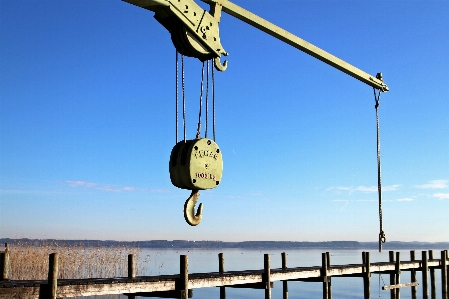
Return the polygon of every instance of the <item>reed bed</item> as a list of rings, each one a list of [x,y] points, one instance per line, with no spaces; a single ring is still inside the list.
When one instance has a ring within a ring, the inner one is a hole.
[[[122,246],[100,247],[89,247],[82,244],[64,244],[60,242],[46,242],[34,243],[17,241],[19,242],[9,244],[9,255],[10,261],[9,278],[13,280],[47,280],[48,274],[49,253],[59,253],[59,279],[99,278],[128,277],[128,254],[134,254],[134,259],[136,276],[146,273],[150,258],[149,256],[145,257],[144,262],[140,262],[142,250],[140,248],[123,245]],[[118,295],[110,296],[95,296],[90,298],[127,298],[126,296]]]

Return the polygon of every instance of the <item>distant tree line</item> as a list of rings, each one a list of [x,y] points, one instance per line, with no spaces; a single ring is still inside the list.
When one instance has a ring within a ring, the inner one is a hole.
[[[378,249],[378,242],[340,241],[315,242],[277,241],[252,241],[234,242],[212,241],[207,240],[201,241],[179,240],[159,240],[137,241],[94,240],[70,240],[48,239],[31,239],[23,238],[19,239],[7,238],[0,238],[0,244],[8,243],[12,245],[19,242],[22,244],[26,243],[38,246],[50,243],[64,245],[72,245],[81,244],[88,247],[115,247],[120,246],[146,248],[175,249],[191,249],[195,248],[208,249],[225,249],[229,248],[250,249],[349,249],[353,250]],[[408,242],[392,241],[383,244],[383,249],[387,250],[400,249],[408,250],[421,249],[445,249],[449,248],[449,242],[438,242],[434,243],[422,242]]]

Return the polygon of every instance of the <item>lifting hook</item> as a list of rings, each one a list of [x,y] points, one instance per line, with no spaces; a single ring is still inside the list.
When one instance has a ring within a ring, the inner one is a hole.
[[[184,207],[184,216],[186,221],[189,225],[194,226],[198,225],[201,221],[202,217],[202,204],[201,202],[199,206],[196,215],[194,209],[200,195],[198,191],[199,190],[192,190],[192,192],[190,196],[186,201]]]
[[[221,64],[220,57],[215,57],[214,60],[214,64],[215,68],[219,71],[225,71],[227,67],[228,62],[226,59],[223,64]],[[224,56],[226,56],[229,54],[225,53]]]

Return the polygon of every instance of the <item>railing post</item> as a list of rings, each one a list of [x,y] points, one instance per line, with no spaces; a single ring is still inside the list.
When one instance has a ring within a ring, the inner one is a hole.
[[[188,297],[188,256],[186,255],[180,255],[180,279],[178,289],[179,292],[180,290],[180,298],[183,299],[187,299]]]
[[[225,269],[224,264],[224,255],[223,253],[219,253],[218,255],[219,261],[219,271],[220,273],[224,273]],[[220,299],[226,299],[226,288],[223,286],[221,286],[220,289]]]
[[[265,284],[265,299],[271,299],[271,286],[270,267],[270,258],[269,254],[264,254],[264,278],[263,280]]]
[[[400,252],[396,252],[396,262],[395,266],[396,280],[395,284],[400,284],[400,272],[401,274],[400,265]],[[396,291],[396,299],[400,299],[400,288],[397,288]]]
[[[446,280],[447,291],[447,295],[448,299],[449,299],[449,263],[447,261],[449,258],[449,251],[447,250],[445,250],[446,258],[446,262],[447,266],[446,270],[446,274],[447,282]]]
[[[288,299],[288,283],[287,281],[283,281],[283,299]],[[285,252],[282,252],[281,257],[282,255],[282,269],[287,269],[287,265],[286,254]]]
[[[332,299],[332,283],[331,276],[328,276],[328,299]],[[327,260],[327,270],[331,269],[330,268],[330,252],[326,252]]]
[[[128,278],[134,278],[135,276],[134,259],[134,255],[132,254],[128,254]],[[128,299],[136,299],[136,296],[134,295],[127,295]]]
[[[331,288],[330,283],[331,279],[328,275],[328,270],[330,261],[329,260],[329,254],[327,251],[326,253],[322,253],[322,265],[321,274],[323,281],[323,299],[331,299],[332,297],[331,292]]]
[[[363,278],[364,284],[364,299],[370,299],[370,279],[371,275],[370,270],[370,257],[369,252],[362,252],[362,258],[364,266],[364,274]]]
[[[435,274],[435,270],[432,266],[429,271],[430,273],[430,283],[431,297],[432,299],[436,299],[436,285]],[[434,259],[433,250],[429,250],[429,260],[433,260]]]
[[[428,289],[428,264],[427,251],[422,251],[422,274],[423,288],[422,286],[423,292],[423,299],[427,299],[429,298]]]
[[[57,293],[58,273],[58,262],[59,254],[57,253],[51,253],[49,256],[49,261],[48,282],[50,299],[56,299],[57,297]]]
[[[412,286],[411,289],[411,295],[412,299],[417,299],[417,290],[416,286]],[[412,269],[410,273],[411,273],[411,282],[413,283],[417,281],[416,276],[416,270]],[[410,252],[410,259],[411,261],[415,261],[416,260],[415,251],[413,250],[411,251]]]
[[[441,274],[442,294],[442,299],[448,299],[448,292],[447,277],[448,273],[447,272],[447,268],[446,251],[441,251]]]
[[[390,272],[390,285],[394,285],[395,283],[395,274]],[[394,251],[389,251],[389,262],[394,263]],[[396,299],[396,289],[391,289],[390,292],[390,298],[392,299]]]
[[[8,280],[9,278],[9,252],[5,250],[5,252],[0,253],[0,280]]]

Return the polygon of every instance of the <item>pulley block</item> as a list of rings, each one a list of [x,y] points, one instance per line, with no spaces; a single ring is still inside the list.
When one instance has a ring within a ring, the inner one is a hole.
[[[191,140],[179,141],[173,148],[170,157],[169,168],[171,183],[178,188],[190,190],[202,190],[215,188],[220,184],[223,170],[223,163],[222,154],[220,148],[212,139],[204,138]]]

